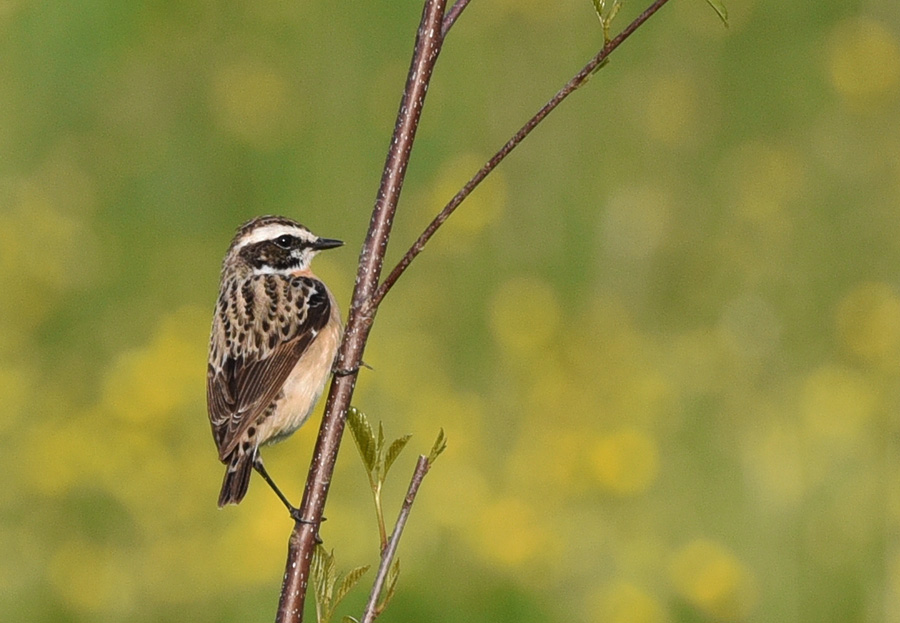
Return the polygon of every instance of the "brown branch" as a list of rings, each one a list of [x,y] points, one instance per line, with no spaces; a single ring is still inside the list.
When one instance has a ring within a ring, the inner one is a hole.
[[[555,109],[563,100],[580,87],[584,85],[592,74],[608,57],[618,47],[639,27],[661,8],[669,0],[656,0],[621,32],[611,40],[549,101],[477,172],[436,216],[412,245],[377,290],[367,306],[370,310],[376,310],[385,296],[434,234],[464,200],[490,172],[494,170],[505,157],[527,137],[529,133]]]
[[[361,623],[372,623],[380,613],[378,606],[378,600],[381,594],[390,568],[396,553],[402,533],[407,521],[421,483],[430,468],[431,464],[426,456],[420,455],[402,507],[387,545],[383,550],[379,567]]]
[[[457,0],[446,13],[443,20],[442,27],[442,36],[446,36],[450,29],[452,28],[456,21],[468,5],[470,0]]]
[[[366,239],[360,253],[358,273],[344,338],[338,353],[336,367],[344,372],[335,374],[330,389],[312,460],[300,510],[304,521],[295,523],[290,539],[280,601],[276,619],[277,623],[299,623],[302,619],[309,577],[309,568],[345,422],[345,417],[355,386],[356,376],[374,316],[370,307],[364,309],[364,302],[370,298],[378,283],[395,212],[431,75],[442,44],[442,21],[446,0],[426,0],[417,35],[413,56]]]

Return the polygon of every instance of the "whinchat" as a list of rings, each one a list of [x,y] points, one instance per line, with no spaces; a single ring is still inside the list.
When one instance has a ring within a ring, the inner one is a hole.
[[[233,239],[223,261],[219,293],[211,330],[207,382],[208,413],[220,459],[227,467],[218,502],[219,507],[241,502],[247,491],[252,469],[257,469],[298,521],[298,513],[267,475],[259,451],[261,446],[287,438],[306,421],[317,402],[331,372],[342,333],[339,311],[331,292],[310,270],[310,262],[319,251],[341,246],[343,241],[318,237],[301,224],[281,216],[262,216],[242,224]]]

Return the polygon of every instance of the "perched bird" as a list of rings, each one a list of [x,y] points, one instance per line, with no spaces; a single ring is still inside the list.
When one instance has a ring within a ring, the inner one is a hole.
[[[259,453],[260,446],[287,438],[306,421],[319,398],[332,369],[343,331],[339,311],[331,292],[310,270],[310,261],[319,251],[341,246],[343,241],[318,237],[301,224],[281,216],[262,216],[246,222],[237,231],[224,258],[219,293],[211,330],[207,382],[208,413],[220,459],[227,467],[218,502],[219,507],[240,502],[247,492],[252,468],[259,472],[298,521],[300,512],[292,506],[267,474]]]

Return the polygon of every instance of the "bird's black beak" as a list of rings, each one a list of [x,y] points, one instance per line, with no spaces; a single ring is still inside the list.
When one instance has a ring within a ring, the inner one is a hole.
[[[313,243],[312,248],[318,251],[335,248],[342,246],[345,242],[335,239],[319,238]]]

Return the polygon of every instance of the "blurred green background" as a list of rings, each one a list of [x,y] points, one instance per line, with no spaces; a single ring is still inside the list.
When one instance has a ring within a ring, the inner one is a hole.
[[[502,622],[900,621],[900,5],[895,0],[799,2],[731,1],[728,30],[702,0],[672,2],[631,39],[468,200],[389,296],[376,320],[354,404],[394,435],[415,434],[385,493],[390,516],[397,511],[415,459],[444,426],[451,444],[426,480],[401,545],[402,585],[385,621]],[[284,213],[349,244],[314,263],[346,308],[420,14],[419,2],[338,3],[318,1],[6,0],[0,11],[0,621],[272,621],[292,522],[258,478],[240,507],[215,509],[222,475],[204,411],[207,334],[222,256],[237,225],[258,213]],[[598,49],[602,34],[589,0],[475,0],[454,29],[439,61],[396,222],[389,265],[463,182]],[[378,535],[363,471],[352,440],[345,439],[321,534],[343,568],[375,561]],[[290,441],[264,451],[269,470],[293,500],[299,500],[319,416]],[[629,1],[616,23],[620,29],[644,6]],[[360,615],[363,596],[358,590],[340,613]]]

